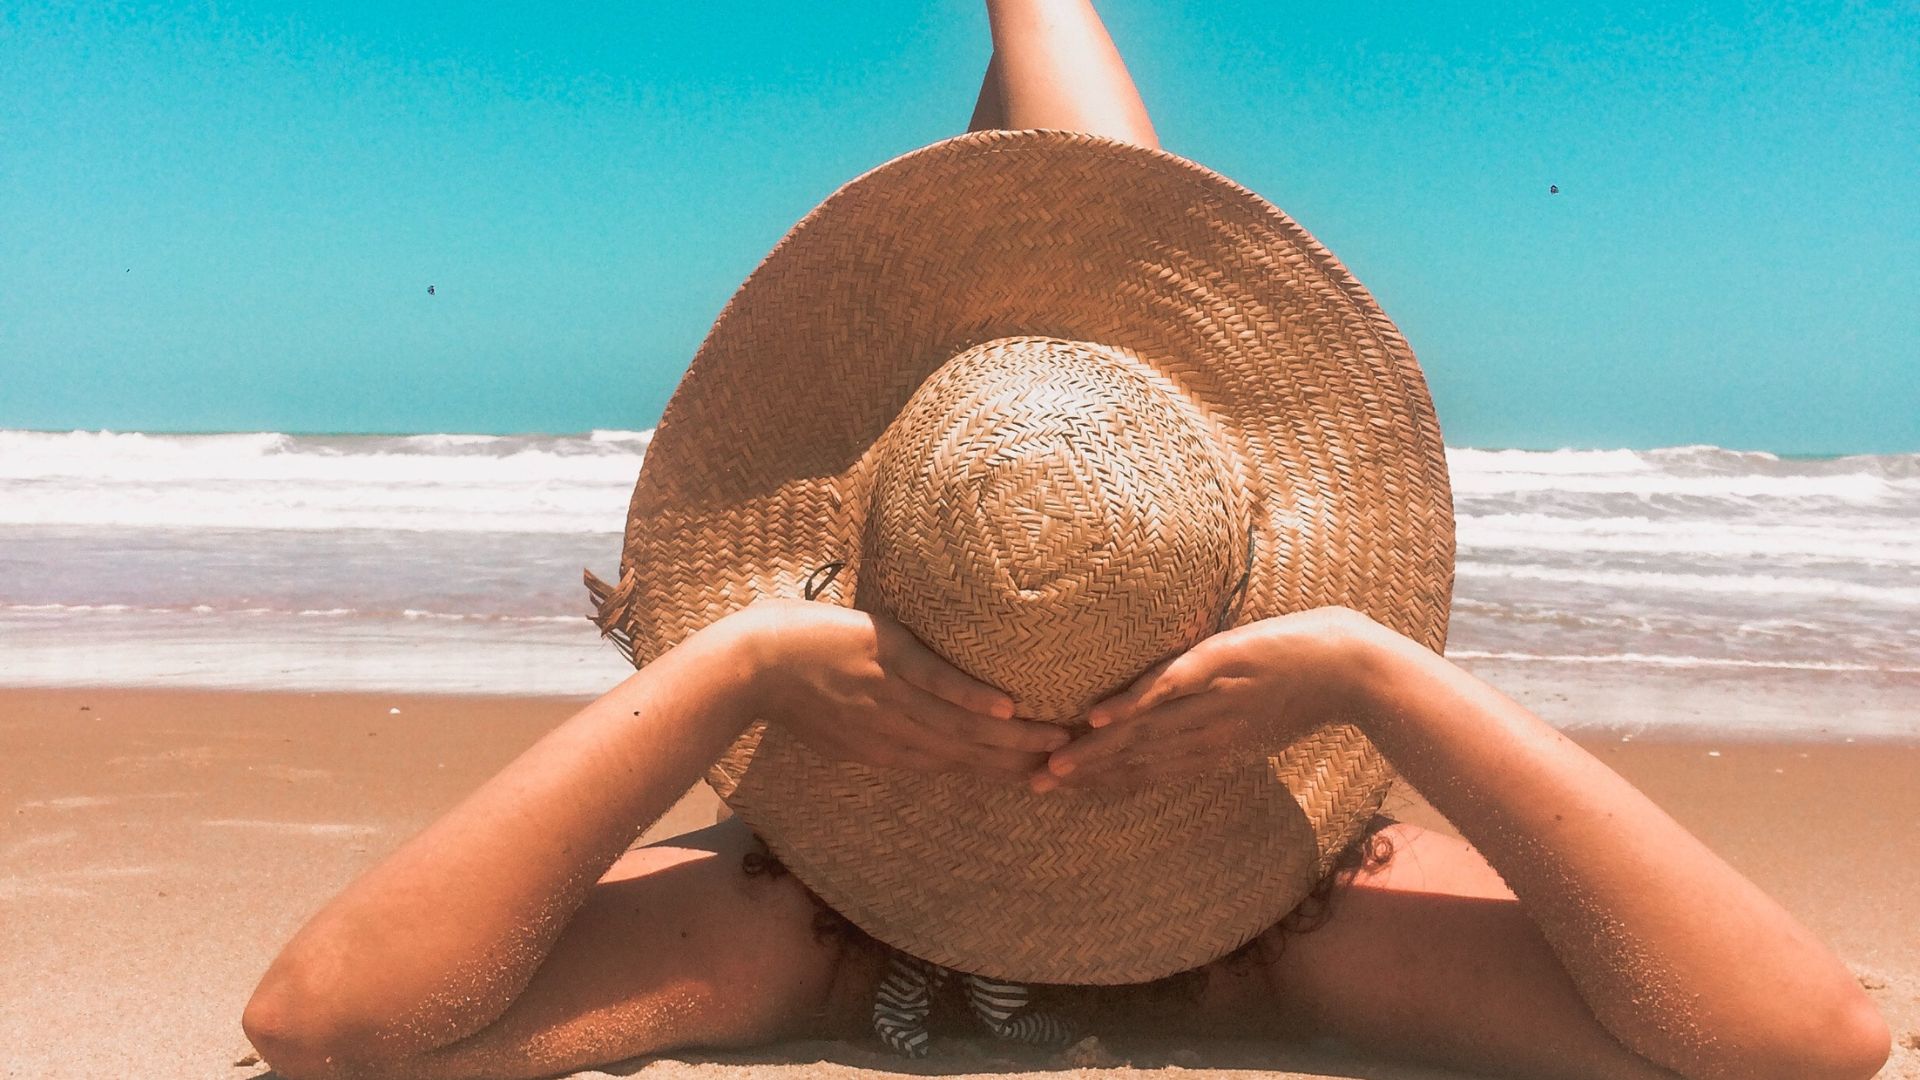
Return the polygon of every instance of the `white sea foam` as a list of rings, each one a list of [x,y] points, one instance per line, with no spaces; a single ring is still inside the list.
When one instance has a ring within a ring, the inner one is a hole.
[[[372,529],[461,532],[616,533],[652,431],[597,430],[582,436],[504,436],[442,433],[404,436],[292,436],[283,434],[159,435],[137,433],[0,431],[0,525],[309,530]],[[1608,500],[1609,512],[1582,505],[1581,516],[1605,519],[1581,528],[1590,534],[1643,514],[1648,500],[1679,498],[1706,504],[1706,520],[1664,529],[1665,540],[1642,531],[1643,543],[1691,543],[1722,515],[1762,507],[1791,514],[1802,501],[1827,514],[1836,506],[1873,510],[1920,502],[1920,454],[1804,461],[1703,446],[1651,451],[1536,451],[1452,449],[1449,458],[1466,543],[1501,543],[1563,528],[1529,514],[1528,501],[1582,497]],[[1859,522],[1808,520],[1799,534],[1781,533],[1775,538],[1815,551],[1824,540],[1804,530],[1857,534]]]
[[[1677,497],[1733,502],[1790,499],[1866,505],[1920,496],[1920,455],[1865,455],[1827,459],[1782,459],[1770,453],[1692,446],[1642,451],[1541,451],[1449,449],[1448,456],[1456,497],[1552,493],[1566,495],[1612,495],[1646,499]]]
[[[437,435],[394,437],[295,437],[277,434],[168,436],[103,432],[0,432],[0,525],[309,530],[370,529],[441,532],[618,533],[624,517],[625,495],[637,475],[651,433],[600,433],[618,438]]]
[[[1920,530],[1904,519],[1853,519],[1824,515],[1799,521],[1743,522],[1705,516],[1668,515],[1663,517],[1577,517],[1539,513],[1504,513],[1477,515],[1461,513],[1455,522],[1461,553],[1493,550],[1607,553],[1674,554],[1691,558],[1792,556],[1920,567]]]
[[[1456,474],[1586,475],[1591,474],[1626,474],[1643,472],[1647,465],[1645,452],[1629,450],[1579,450],[1565,449],[1550,451],[1513,450],[1495,450],[1450,446],[1447,451],[1450,471]]]
[[[69,604],[50,603],[46,604],[20,604],[4,605],[0,610],[23,613],[49,613],[76,614],[119,613],[140,610],[131,605],[117,604]]]
[[[602,479],[630,465],[651,438],[651,432],[600,434],[605,436],[505,436],[442,434],[399,436],[294,436],[276,433],[181,435],[79,431],[63,433],[0,431],[0,479],[76,478],[182,480],[210,478],[253,479],[322,479],[370,481],[490,481],[498,479]]]
[[[1592,665],[1628,665],[1688,669],[1732,669],[1818,671],[1845,673],[1883,672],[1899,674],[1920,674],[1920,667],[1889,666],[1838,661],[1756,659],[1740,657],[1708,657],[1641,653],[1581,654],[1558,653],[1542,654],[1507,651],[1489,651],[1466,649],[1448,649],[1445,656],[1455,661],[1494,660],[1527,663],[1550,663]]]
[[[654,432],[607,429],[569,436],[441,433],[383,436],[0,432],[0,684],[140,683],[593,692],[624,665],[586,620],[578,567],[613,570],[632,486]],[[1920,453],[1809,460],[1691,445],[1657,450],[1449,450],[1459,545],[1451,656],[1622,666],[1906,672],[1920,667]]]
[[[340,608],[292,610],[268,607],[216,608],[210,605],[176,606],[149,606],[118,604],[55,604],[0,604],[0,615],[37,616],[88,616],[111,615],[144,616],[215,616],[221,618],[232,616],[378,620],[384,619],[513,624],[569,624],[586,622],[585,614],[547,615],[520,615],[489,612],[443,612],[413,609],[395,611]]]
[[[1466,467],[1452,471],[1455,496],[1519,495],[1539,493],[1630,496],[1642,499],[1681,497],[1737,502],[1761,499],[1811,499],[1848,504],[1871,504],[1920,491],[1912,481],[1896,480],[1870,472],[1770,475],[1689,474],[1650,467],[1632,470],[1573,471],[1517,469],[1482,469]]]
[[[1604,587],[1647,599],[1677,592],[1724,595],[1794,597],[1920,607],[1920,587],[1871,585],[1827,578],[1785,576],[1761,573],[1715,574],[1557,567],[1544,565],[1505,565],[1460,561],[1456,574],[1464,579],[1487,578]]]
[[[654,433],[654,429],[638,430],[623,430],[595,429],[588,433],[589,440],[596,443],[638,443],[644,446],[650,443]]]

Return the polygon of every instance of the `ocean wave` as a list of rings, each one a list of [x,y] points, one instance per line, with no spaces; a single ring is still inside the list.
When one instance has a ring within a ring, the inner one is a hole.
[[[207,682],[248,664],[264,685],[289,685],[294,673],[334,685],[374,676],[400,686],[466,685],[481,666],[490,685],[584,672],[608,674],[590,623],[572,611],[579,565],[613,557],[652,431],[601,430],[571,435],[362,435],[67,433],[0,431],[0,549],[11,569],[0,603],[0,671],[50,678],[134,677]],[[1458,526],[1457,659],[1610,665],[1629,680],[1633,666],[1911,672],[1920,657],[1920,454],[1811,459],[1694,445],[1653,450],[1450,450]],[[139,642],[139,649],[101,649],[101,641]]]
[[[1511,651],[1450,650],[1445,655],[1452,660],[1490,660],[1532,663],[1550,663],[1592,665],[1634,665],[1671,668],[1706,668],[1761,669],[1850,673],[1876,672],[1898,674],[1920,674],[1920,667],[1890,666],[1826,660],[1762,659],[1638,653],[1634,652],[1602,654],[1539,654]]]
[[[1770,523],[1734,522],[1706,516],[1622,517],[1580,517],[1535,513],[1500,513],[1496,514],[1461,514],[1456,521],[1457,538],[1463,553],[1476,550],[1665,554],[1723,557],[1808,557],[1894,565],[1920,565],[1920,532],[1912,521],[1900,519],[1874,521],[1823,515],[1811,521]]]
[[[63,462],[129,462],[154,459],[195,457],[207,460],[232,460],[264,457],[286,452],[298,443],[298,437],[276,432],[258,432],[175,435],[101,430],[56,432],[0,430],[0,466],[6,467],[11,475],[35,475],[33,468],[59,469]]]
[[[652,430],[559,436],[440,433],[383,436],[367,435],[291,435],[274,432],[176,435],[104,431],[43,432],[0,429],[0,464],[9,476],[114,474],[121,467],[159,472],[166,467],[192,474],[195,470],[257,472],[265,461],[269,467],[298,468],[300,459],[331,460],[414,458],[425,462],[492,461],[527,453],[531,461],[635,457],[651,442]]]
[[[1809,474],[1868,472],[1897,479],[1920,476],[1920,453],[1864,454],[1809,457],[1784,457],[1768,451],[1731,449],[1703,443],[1647,449],[1572,449],[1542,450],[1447,447],[1450,468],[1475,472],[1566,473],[1622,473],[1656,469],[1693,473],[1802,473]]]
[[[159,485],[101,485],[53,490],[22,488],[0,499],[0,526],[148,529],[339,531],[354,530],[439,533],[519,533],[569,535],[618,535],[623,527],[631,480],[599,485],[540,484],[407,487],[364,485],[249,485],[207,483]]]
[[[270,432],[203,435],[174,435],[101,431],[48,432],[0,431],[0,480],[14,501],[24,493],[57,500],[62,489],[90,485],[121,493],[154,486],[195,483],[478,488],[532,484],[631,486],[654,432],[599,429],[579,436],[430,433],[396,436],[298,436]],[[1801,500],[1870,506],[1910,498],[1920,505],[1920,454],[1787,460],[1768,453],[1679,446],[1662,450],[1545,451],[1449,449],[1454,494],[1471,511],[1476,499],[1582,495],[1648,500],[1678,497],[1732,505]]]
[[[1625,495],[1643,500],[1684,498],[1748,504],[1759,500],[1803,500],[1850,504],[1877,504],[1920,494],[1914,483],[1868,472],[1812,475],[1689,475],[1652,470],[1630,473],[1585,473],[1477,472],[1462,469],[1451,474],[1454,497],[1521,496],[1533,494]]]
[[[1459,579],[1493,579],[1600,587],[1618,591],[1631,598],[1637,595],[1662,596],[1673,593],[1797,597],[1905,607],[1920,606],[1920,587],[1871,585],[1827,578],[1785,576],[1770,574],[1712,574],[1554,567],[1534,564],[1506,565],[1463,560],[1456,567]]]
[[[431,433],[403,436],[402,440],[406,445],[430,450],[443,450],[448,448],[496,445],[508,437],[495,435],[448,433]]]
[[[53,432],[0,431],[0,527],[335,531],[355,530],[457,534],[618,535],[653,430],[599,429],[575,435],[416,434],[383,436],[293,435],[271,432],[195,435],[99,431]],[[1458,535],[1465,562],[1565,563],[1568,555],[1682,556],[1691,559],[1768,560],[1774,584],[1755,578],[1753,588],[1799,595],[1885,598],[1886,590],[1816,581],[1806,574],[1808,561],[1837,564],[1841,577],[1859,580],[1878,568],[1920,565],[1920,454],[1804,459],[1703,445],[1648,450],[1448,450],[1456,496]],[[1686,586],[1719,592],[1749,588],[1698,574]]]
[[[1455,496],[1535,495],[1541,493],[1635,496],[1642,499],[1673,497],[1733,501],[1814,499],[1853,503],[1872,503],[1920,495],[1920,454],[1859,455],[1831,458],[1785,458],[1763,451],[1741,451],[1709,446],[1685,446],[1647,450],[1574,450],[1538,451],[1449,448],[1448,457]]]
[[[570,442],[565,444],[515,443],[461,444],[456,452],[411,452],[392,439],[384,448],[311,446],[300,449],[229,452],[225,447],[168,445],[129,453],[67,453],[59,446],[10,447],[0,441],[0,482],[87,482],[119,486],[174,484],[214,481],[295,484],[424,485],[492,485],[506,483],[632,483],[644,458],[643,444]]]
[[[1477,474],[1569,475],[1620,474],[1644,471],[1647,465],[1644,452],[1624,449],[1608,450],[1582,450],[1564,449],[1549,451],[1460,447],[1448,447],[1446,453],[1451,472]]]
[[[638,430],[594,429],[588,433],[587,438],[593,443],[639,443],[643,445],[650,443],[653,437],[655,429]]]
[[[0,615],[41,616],[93,615],[158,616],[277,617],[300,619],[339,619],[462,622],[493,624],[569,624],[586,621],[586,614],[554,615],[505,614],[488,612],[444,612],[420,609],[366,610],[343,608],[315,609],[292,609],[254,606],[218,608],[206,604],[171,606],[159,605],[39,603],[0,605]]]

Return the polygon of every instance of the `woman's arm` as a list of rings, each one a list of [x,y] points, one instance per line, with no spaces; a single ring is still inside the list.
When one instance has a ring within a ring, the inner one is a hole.
[[[427,1054],[448,1065],[446,1049],[526,1042],[528,1018],[509,1015],[593,889],[641,828],[664,813],[754,717],[779,721],[821,752],[900,767],[1018,776],[1031,772],[1065,737],[1051,726],[1013,719],[1011,698],[958,672],[897,625],[862,612],[819,603],[762,600],[699,631],[548,734],[446,815],[352,884],[311,919],[272,964],[245,1010],[242,1026],[266,1060],[282,1073],[303,1076],[424,1074]],[[585,986],[555,987],[549,979],[535,1019],[569,1013],[561,999],[591,996]],[[512,1033],[493,1027],[507,1016]]]
[[[1097,730],[1056,754],[1033,786],[1125,782],[1214,765],[1224,753],[1264,753],[1302,726],[1345,717],[1359,724],[1405,778],[1456,826],[1502,876],[1573,981],[1593,1017],[1622,1045],[1648,1060],[1691,1078],[1865,1078],[1877,1071],[1889,1050],[1889,1030],[1847,970],[1812,934],[1618,775],[1518,704],[1428,650],[1356,613],[1327,609],[1261,621],[1215,636],[1153,670],[1090,714]]]
[[[1889,1050],[1889,1029],[1846,967],[1809,931],[1611,769],[1508,697],[1417,644],[1368,621],[1358,629],[1355,653],[1364,729],[1391,762],[1497,869],[1561,961],[1601,1025],[1634,1052],[1689,1077],[1869,1077],[1879,1069]]]
[[[749,722],[744,693],[752,672],[731,628],[717,624],[693,636],[553,730],[455,808],[356,881],[312,917],[274,961],[245,1009],[242,1027],[270,1064],[303,1075],[332,1074],[340,1056],[371,1062],[401,1060],[473,1034],[502,1014],[524,988],[589,890],[628,846],[639,828],[660,817]]]

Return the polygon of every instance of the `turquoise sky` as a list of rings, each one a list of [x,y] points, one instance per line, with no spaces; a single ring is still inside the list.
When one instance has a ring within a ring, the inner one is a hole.
[[[316,431],[562,431],[650,425],[720,305],[788,226],[845,178],[964,127],[988,52],[984,11],[964,0],[827,3],[579,4],[538,10],[470,5],[0,5],[0,427]],[[1421,355],[1451,444],[1536,447],[1713,444],[1794,452],[1920,451],[1920,10],[1909,3],[1644,5],[1344,5],[1108,0],[1100,6],[1142,89],[1166,145],[1266,194],[1329,244],[1379,296]]]

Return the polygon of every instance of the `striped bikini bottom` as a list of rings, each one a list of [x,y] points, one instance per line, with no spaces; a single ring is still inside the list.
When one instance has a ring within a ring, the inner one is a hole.
[[[804,890],[816,906],[815,933],[885,954],[887,964],[872,1006],[872,1032],[886,1047],[916,1059],[929,1053],[934,1034],[981,1033],[1039,1048],[1065,1047],[1095,1026],[1115,1033],[1186,1027],[1206,1019],[1199,1011],[1200,998],[1214,972],[1251,975],[1271,953],[1261,951],[1258,937],[1222,959],[1147,983],[1113,986],[1028,986],[956,972],[892,948],[866,934],[809,890]],[[1391,859],[1391,842],[1377,834],[1395,821],[1379,815],[1335,858],[1327,875],[1278,926],[1289,934],[1310,931],[1328,917],[1336,889],[1362,868],[1376,869]],[[783,876],[788,871],[762,844],[742,860],[749,875]]]
[[[984,1030],[999,1038],[1034,1047],[1054,1049],[1067,1047],[1075,1038],[1075,1025],[1059,1013],[1033,1007],[1030,987],[956,972],[897,951],[890,956],[888,972],[879,984],[872,1012],[873,1029],[878,1038],[893,1051],[912,1058],[926,1057],[932,1040],[929,1022],[936,993],[957,986],[971,1015]]]
[[[1029,986],[953,971],[899,950],[873,938],[797,881],[815,907],[814,934],[820,940],[838,939],[842,949],[864,953],[882,972],[871,1008],[869,1030],[883,1045],[908,1057],[925,1057],[935,1035],[987,1034],[1037,1048],[1064,1046],[1093,1031],[1133,1031],[1148,1027],[1181,1027],[1207,985],[1210,970],[1221,969],[1251,975],[1257,963],[1254,941],[1218,962],[1146,983],[1106,986],[1039,984]],[[742,859],[743,870],[750,876],[782,877],[790,872],[761,842]]]

